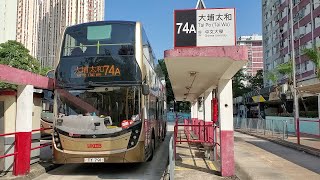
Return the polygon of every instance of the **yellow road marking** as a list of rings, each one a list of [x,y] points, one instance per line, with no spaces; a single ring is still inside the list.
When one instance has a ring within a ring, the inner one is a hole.
[[[211,170],[217,171],[216,167],[214,165],[210,160],[208,163],[208,164]]]
[[[217,169],[214,164],[210,161],[206,161],[197,159],[198,160],[187,159],[189,160],[183,160],[182,163],[188,163],[192,162],[190,163],[196,163],[197,165],[197,161],[199,164],[199,162],[204,163],[206,162],[211,170],[217,171]],[[193,169],[181,167],[177,167],[174,169],[178,171],[187,170],[191,170]]]
[[[178,167],[174,169],[177,171],[181,171],[190,170],[194,170],[192,169],[186,168]]]

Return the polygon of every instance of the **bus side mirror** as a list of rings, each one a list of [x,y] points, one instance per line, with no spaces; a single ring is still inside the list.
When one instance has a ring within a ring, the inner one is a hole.
[[[143,84],[142,87],[142,94],[145,95],[149,95],[150,91],[149,86],[148,84]]]

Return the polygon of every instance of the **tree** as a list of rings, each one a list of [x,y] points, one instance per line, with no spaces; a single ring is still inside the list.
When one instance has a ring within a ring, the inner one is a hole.
[[[303,51],[306,56],[315,64],[315,72],[317,76],[318,79],[320,79],[320,70],[319,72],[320,68],[320,50],[316,48],[313,48],[309,49],[304,49]]]
[[[249,78],[251,79],[249,79],[250,87],[253,89],[262,89],[263,87],[263,70],[258,70],[255,76]]]
[[[0,44],[0,64],[8,65],[8,66],[28,71],[38,74],[40,74],[41,71],[40,64],[37,59],[36,59],[29,54],[29,50],[24,47],[21,43],[14,41],[10,40],[8,41]],[[4,89],[11,88],[15,89],[17,87],[14,85],[0,82],[0,89]]]
[[[41,68],[40,71],[40,75],[45,76],[46,76],[48,72],[52,70],[52,68],[50,67],[43,67],[45,68]]]
[[[292,60],[289,61],[285,63],[279,64],[274,70],[274,71],[268,73],[267,78],[272,81],[273,84],[277,86],[278,84],[278,80],[280,75],[281,75],[285,76],[286,80],[286,84],[287,82],[290,86],[292,83],[292,78],[293,80],[292,72],[293,74],[292,65]]]
[[[248,77],[244,74],[243,69],[240,69],[234,76],[232,79],[233,91],[233,97],[236,97],[241,96],[246,93],[250,92],[250,88],[245,85],[244,83],[247,79]]]
[[[278,77],[276,69],[275,71],[271,72],[270,71],[267,75],[267,79],[272,81],[272,83],[276,85],[278,82]]]
[[[170,101],[174,101],[174,95],[171,84],[167,70],[165,63],[163,59],[162,59],[158,61],[159,64],[157,65],[160,65],[156,67],[156,71],[160,71],[158,70],[161,69],[166,83],[167,99],[168,104]]]
[[[276,67],[275,71],[269,74],[269,79],[271,79],[272,80],[274,85],[279,89],[278,80],[279,75],[281,75],[285,76],[286,80],[285,84],[286,83],[287,83],[289,88],[287,92],[291,94],[292,97],[293,95],[293,78],[295,78],[293,75],[293,61],[291,60],[285,63],[280,64]],[[308,111],[308,107],[307,107],[303,98],[301,96],[300,98],[305,110]],[[307,51],[305,50],[304,50],[305,52]],[[286,109],[285,110],[286,112]]]

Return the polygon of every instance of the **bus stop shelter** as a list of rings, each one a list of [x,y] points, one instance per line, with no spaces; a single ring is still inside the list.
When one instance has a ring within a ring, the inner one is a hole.
[[[175,33],[174,42],[175,40],[174,48],[164,52],[165,61],[174,94],[177,101],[187,101],[191,102],[191,118],[207,121],[212,121],[212,100],[216,97],[218,101],[218,114],[220,133],[220,148],[221,170],[222,176],[231,176],[235,174],[234,155],[233,124],[232,77],[247,63],[248,55],[248,51],[246,46],[236,46],[235,23],[235,9],[226,9],[220,8],[218,9],[205,9],[175,10],[175,16],[174,29]]]
[[[185,48],[174,49],[165,51],[165,61],[175,97],[177,101],[188,101],[192,103],[191,112],[191,118],[207,121],[212,121],[212,108],[211,101],[215,91],[218,101],[220,132],[220,146],[221,170],[222,176],[230,176],[234,175],[233,120],[232,76],[246,63],[247,57],[247,48],[244,46],[227,47]],[[198,101],[200,97],[203,101]],[[199,110],[201,106],[203,110]]]

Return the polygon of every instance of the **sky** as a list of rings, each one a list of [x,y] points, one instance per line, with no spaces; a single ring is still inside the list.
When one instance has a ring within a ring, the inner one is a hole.
[[[105,20],[117,20],[140,21],[143,25],[157,59],[163,59],[163,51],[173,48],[173,33],[174,10],[179,9],[194,9],[198,0],[106,0],[105,5]],[[237,22],[237,37],[244,35],[262,34],[262,17],[261,13],[262,9],[261,0],[203,0],[207,8],[236,8]]]

